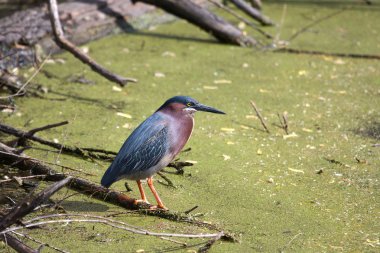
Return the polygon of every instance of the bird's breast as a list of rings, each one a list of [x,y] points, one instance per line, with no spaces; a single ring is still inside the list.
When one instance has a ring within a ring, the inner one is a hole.
[[[169,150],[173,157],[177,155],[182,149],[185,145],[191,136],[194,124],[194,118],[189,115],[187,115],[173,120],[169,126],[169,140],[170,146]]]

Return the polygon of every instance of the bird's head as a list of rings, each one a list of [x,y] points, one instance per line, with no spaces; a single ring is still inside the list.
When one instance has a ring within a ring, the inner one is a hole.
[[[199,103],[198,101],[190,97],[186,96],[176,96],[167,100],[157,111],[168,110],[176,112],[184,112],[188,114],[193,114],[197,111],[202,111],[220,114],[225,114],[225,113],[212,107]]]

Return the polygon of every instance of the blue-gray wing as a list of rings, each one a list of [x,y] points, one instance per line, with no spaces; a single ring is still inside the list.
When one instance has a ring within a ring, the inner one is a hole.
[[[144,174],[143,172],[156,165],[167,152],[169,147],[167,139],[168,133],[168,128],[166,123],[160,113],[155,113],[144,121],[139,127],[135,129],[125,142],[118,153],[113,162],[107,170],[102,178],[101,183],[103,186],[108,187],[117,180],[122,178],[135,177],[140,174]]]

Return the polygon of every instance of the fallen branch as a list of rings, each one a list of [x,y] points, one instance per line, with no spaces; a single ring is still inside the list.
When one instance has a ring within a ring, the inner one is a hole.
[[[231,24],[220,17],[214,14],[191,1],[175,0],[162,0],[158,1],[154,0],[131,0],[134,2],[141,2],[156,6],[176,16],[184,19],[193,24],[197,26],[208,33],[210,33],[221,42],[223,42],[243,46],[252,46],[257,44],[256,40],[243,34],[239,29]]]
[[[0,231],[4,230],[8,227],[12,225],[25,216],[31,212],[38,206],[48,199],[52,195],[66,185],[72,178],[69,176],[61,180],[48,187],[42,191],[34,197],[29,196],[22,201],[4,216],[0,222]]]
[[[0,240],[1,240],[7,245],[14,249],[16,251],[22,253],[39,253],[38,251],[33,249],[25,244],[21,241],[15,237],[11,235],[7,234],[4,234],[0,235]]]
[[[96,154],[94,150],[94,152],[88,151],[89,149],[77,147],[73,147],[49,141],[33,135],[30,135],[29,132],[26,132],[1,123],[0,124],[0,131],[9,134],[22,138],[29,139],[54,148],[59,150],[64,153],[68,154],[72,154],[79,155],[83,157],[88,157],[98,159],[102,159],[109,160],[113,158],[106,155]],[[104,152],[109,154],[114,152],[110,151],[104,151]],[[53,124],[50,126],[56,125],[63,124],[63,122],[55,124]],[[101,152],[101,150],[96,150],[96,152]]]
[[[339,53],[327,52],[311,50],[306,50],[290,48],[277,48],[279,49],[274,49],[273,52],[283,53],[302,54],[317,55],[328,56],[339,57],[350,58],[369,59],[376,60],[380,60],[380,55],[361,54],[347,53]]]
[[[159,237],[169,237],[192,238],[214,238],[220,235],[223,236],[224,234],[223,232],[210,234],[189,234],[167,233],[162,233],[154,232],[135,226],[130,225],[124,222],[100,216],[83,214],[50,214],[52,215],[39,216],[23,222],[23,226],[13,227],[1,232],[2,234],[12,232],[23,228],[34,227],[43,225],[47,224],[58,223],[83,222],[100,223],[130,232],[137,234],[144,235]],[[58,220],[54,218],[58,218],[60,217],[66,217],[68,218]],[[80,219],[73,219],[68,217],[83,217]]]
[[[259,10],[254,8],[247,3],[246,1],[242,0],[230,0],[236,7],[240,9],[248,15],[259,22],[263,25],[270,26],[274,25],[273,21],[272,21],[267,17],[262,14]]]
[[[257,116],[259,119],[262,125],[267,133],[271,133],[270,132],[264,120],[264,119],[261,114],[256,105],[252,100],[251,103],[251,104],[255,111]]]
[[[198,249],[197,253],[204,253],[208,252],[215,243],[217,241],[223,236],[223,233],[219,233],[217,236],[210,240],[203,246]]]
[[[338,10],[330,14],[320,18],[307,25],[303,27],[299,30],[294,33],[287,41],[289,42],[293,40],[301,34],[306,31],[310,28],[328,19],[341,13],[347,9],[348,8],[344,8],[340,10]]]
[[[125,86],[129,82],[137,82],[137,80],[132,78],[126,78],[115,74],[109,71],[100,65],[87,55],[80,51],[75,45],[65,38],[64,34],[59,18],[58,9],[57,5],[56,0],[49,0],[49,8],[51,25],[52,27],[54,36],[57,43],[60,47],[68,51],[81,61],[91,67],[91,69],[101,75],[107,79],[120,85],[121,86]]]

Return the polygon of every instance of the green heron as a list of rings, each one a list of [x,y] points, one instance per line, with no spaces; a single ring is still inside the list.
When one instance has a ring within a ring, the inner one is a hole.
[[[109,188],[115,182],[121,179],[136,180],[142,198],[136,202],[148,202],[141,183],[141,180],[147,179],[147,183],[157,202],[157,208],[167,209],[162,202],[153,185],[152,177],[154,174],[167,166],[181,150],[189,139],[193,129],[194,121],[194,113],[197,111],[203,111],[221,114],[226,114],[214,108],[202,104],[190,97],[186,96],[175,96],[166,101],[158,110],[137,127],[127,139],[123,145],[112,163],[105,173],[101,181],[102,186]]]

